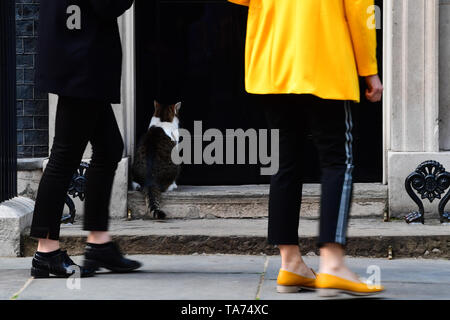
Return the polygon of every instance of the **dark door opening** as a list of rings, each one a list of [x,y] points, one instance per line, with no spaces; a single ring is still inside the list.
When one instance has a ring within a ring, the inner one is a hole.
[[[203,131],[212,128],[217,128],[225,135],[225,129],[265,129],[267,125],[262,110],[252,95],[247,94],[244,89],[244,56],[247,8],[230,4],[226,0],[214,1],[178,1],[158,0],[154,1],[136,0],[136,36],[137,86],[136,137],[140,138],[147,130],[153,111],[153,100],[163,85],[165,94],[173,93],[182,96],[181,126],[193,133],[194,121],[202,121]],[[380,182],[382,178],[382,104],[370,104],[363,98],[361,103],[353,107],[354,131],[355,182]],[[219,185],[268,184],[271,177],[260,175],[260,165],[191,165],[182,165],[182,173],[177,183],[184,185]],[[308,155],[304,174],[306,183],[320,182],[317,153],[310,138],[303,152]],[[165,48],[164,59],[174,59],[169,68],[161,68],[161,60],[156,58],[161,46]],[[378,55],[381,71],[382,51],[382,32],[378,29]],[[364,97],[364,84],[362,79],[361,84],[361,93]],[[382,1],[376,2],[381,7]]]
[[[0,77],[0,203],[1,203],[17,196],[17,148],[16,87],[16,72],[15,29],[15,2],[10,0],[0,2],[0,66],[1,70]]]

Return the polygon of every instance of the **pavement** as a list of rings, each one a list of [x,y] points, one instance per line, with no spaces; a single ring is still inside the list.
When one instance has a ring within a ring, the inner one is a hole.
[[[131,257],[142,262],[143,266],[140,271],[129,274],[114,274],[104,271],[91,278],[79,279],[79,288],[77,281],[72,279],[34,279],[30,277],[31,258],[0,258],[0,299],[29,300],[304,300],[319,299],[315,292],[303,291],[293,294],[276,294],[276,279],[280,264],[280,256],[250,255],[215,255],[195,254],[193,255],[137,255]],[[379,269],[381,282],[386,287],[386,291],[377,297],[381,299],[406,299],[411,300],[450,299],[450,261],[434,259],[386,259],[356,258],[348,257],[347,261],[349,266],[362,277],[370,277],[371,272],[369,267]],[[317,271],[319,258],[311,253],[305,259],[306,263]],[[79,263],[83,260],[78,256],[73,259]]]

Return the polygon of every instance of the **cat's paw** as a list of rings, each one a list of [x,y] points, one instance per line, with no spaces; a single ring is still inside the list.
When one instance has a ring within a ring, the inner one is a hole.
[[[134,191],[141,191],[142,189],[141,190],[141,185],[133,181],[131,184],[131,189]]]
[[[167,191],[169,191],[169,192],[174,190],[178,188],[177,184],[175,182],[173,183],[168,187]]]
[[[160,210],[155,210],[154,209],[153,214],[154,219],[160,220],[164,220],[166,217],[166,213],[164,211]]]

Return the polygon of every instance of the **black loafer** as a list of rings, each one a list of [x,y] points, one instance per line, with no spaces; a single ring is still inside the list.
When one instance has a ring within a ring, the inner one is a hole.
[[[110,242],[103,245],[93,245],[88,243],[86,246],[85,255],[84,267],[90,270],[93,269],[97,270],[100,268],[104,268],[108,269],[113,272],[122,273],[131,272],[141,267],[141,263],[140,262],[125,258],[122,254],[118,246],[114,242]]]
[[[31,275],[35,278],[48,278],[52,275],[58,277],[67,278],[77,273],[77,272],[83,277],[89,277],[95,275],[95,270],[90,270],[77,265],[72,260],[68,255],[66,251],[62,251],[50,257],[42,255],[41,253],[37,252],[35,254],[32,261]]]

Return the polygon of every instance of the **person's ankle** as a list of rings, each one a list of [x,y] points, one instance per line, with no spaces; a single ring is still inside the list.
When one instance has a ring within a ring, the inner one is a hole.
[[[43,257],[50,258],[55,256],[59,254],[61,251],[62,250],[58,249],[53,251],[44,252],[37,250],[37,254]]]
[[[326,264],[320,266],[319,271],[321,273],[325,273],[335,275],[340,273],[340,271],[343,271],[345,267],[344,265],[340,264]]]
[[[87,242],[86,245],[91,247],[94,248],[107,248],[111,246],[112,244],[112,242],[100,243],[95,243]]]
[[[112,239],[108,232],[98,231],[94,231],[90,233],[87,239],[87,243],[94,244],[104,244],[108,243],[112,241]]]
[[[297,274],[305,276],[311,276],[312,272],[308,266],[305,263],[301,257],[299,259],[291,260],[287,262],[282,263],[282,265],[281,269]]]
[[[345,252],[340,244],[333,243],[326,243],[321,247],[320,252],[320,265],[319,272],[322,273],[337,274],[345,268],[344,258]]]
[[[321,264],[319,271],[319,273],[328,274],[343,278],[352,281],[356,282],[360,281],[360,280],[359,276],[349,269],[346,265],[342,263],[342,264],[331,265]]]
[[[281,268],[284,270],[288,271],[293,272],[299,269],[303,263],[304,262],[300,260],[296,260],[296,261],[283,262]]]
[[[43,239],[39,239],[37,250],[37,252],[44,253],[49,253],[54,252],[60,250],[60,245],[58,240]]]
[[[324,273],[325,273],[335,274],[348,268],[346,266],[345,263],[344,258],[339,256],[331,256],[325,257],[321,256],[320,266],[319,268],[319,272]]]

